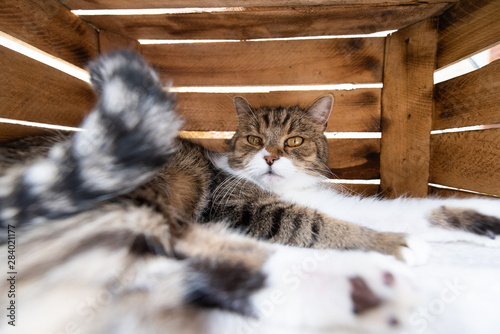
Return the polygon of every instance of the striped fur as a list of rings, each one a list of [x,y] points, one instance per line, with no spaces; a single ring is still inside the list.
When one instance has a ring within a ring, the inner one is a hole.
[[[411,309],[413,294],[402,267],[390,259],[374,254],[302,250],[260,242],[229,230],[228,226],[239,226],[232,216],[219,214],[222,209],[229,210],[216,190],[221,184],[221,177],[231,181],[232,176],[217,168],[208,152],[200,147],[176,137],[182,123],[173,111],[174,97],[163,91],[157,76],[138,55],[128,52],[121,52],[102,57],[90,65],[93,85],[100,94],[99,102],[81,126],[83,130],[72,136],[60,135],[36,149],[30,146],[31,159],[15,163],[14,155],[23,142],[8,144],[2,151],[3,172],[0,181],[0,222],[4,239],[0,251],[5,253],[14,246],[15,284],[2,279],[0,290],[13,292],[12,300],[0,299],[0,306],[5,311],[14,302],[18,312],[12,323],[0,322],[1,332],[42,333],[217,333],[226,332],[271,333],[284,326],[294,333],[329,331],[339,328],[375,332],[387,332],[403,322]],[[297,286],[297,277],[283,278],[304,263],[316,260],[314,269],[307,269],[307,275],[325,282],[338,282],[324,287],[324,293],[315,297],[310,313],[302,314],[302,300],[316,293],[317,285],[304,280]],[[270,301],[281,307],[270,313],[261,309]],[[273,195],[253,187],[254,195],[264,194],[278,205]],[[282,221],[276,212],[267,218],[276,224]],[[286,299],[275,300],[276,290],[285,293]],[[208,209],[213,203],[217,213],[212,214]],[[388,275],[394,279],[388,284]]]
[[[342,252],[328,249],[373,250],[407,260],[414,256],[415,242],[403,234],[377,231],[333,217],[342,212],[342,205],[331,210],[314,204],[321,194],[335,196],[320,185],[326,168],[327,148],[323,132],[333,103],[331,96],[322,97],[305,110],[294,108],[252,108],[244,99],[234,99],[241,125],[230,143],[231,151],[226,155],[218,155],[176,136],[182,122],[174,111],[174,97],[163,90],[157,75],[137,54],[120,52],[102,57],[90,65],[93,85],[100,95],[99,102],[83,123],[82,131],[51,146],[45,156],[11,166],[12,158],[6,159],[0,182],[0,227],[19,230],[16,242],[20,258],[25,259],[19,273],[19,291],[29,302],[22,312],[30,316],[30,322],[23,322],[23,331],[102,333],[170,332],[199,333],[241,332],[271,333],[285,326],[289,332],[335,332],[340,328],[363,332],[387,332],[403,324],[413,304],[414,294],[400,264],[379,254],[359,252]],[[300,280],[293,290],[288,285],[288,273],[307,261],[315,261],[315,269],[309,273],[313,280]],[[474,223],[455,226],[489,236],[498,232],[496,217],[488,217],[480,228],[474,228]],[[457,215],[444,210],[435,214],[434,225],[454,225]],[[276,291],[286,291],[286,302],[274,301],[275,311],[265,315],[259,307],[273,300]],[[311,312],[303,312],[302,301],[312,295]],[[322,249],[317,251],[287,247],[277,244]],[[325,283],[318,294],[317,280]],[[13,240],[5,240],[3,253]],[[470,214],[460,214],[461,219],[469,219]],[[301,137],[296,143],[287,139]],[[261,140],[252,142],[250,135]],[[0,288],[9,288],[4,281]]]

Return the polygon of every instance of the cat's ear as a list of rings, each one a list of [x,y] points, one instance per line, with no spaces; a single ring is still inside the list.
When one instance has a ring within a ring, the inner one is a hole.
[[[238,116],[240,119],[245,117],[247,115],[252,114],[254,109],[253,108],[249,103],[248,101],[241,97],[236,96],[233,100],[234,105]]]
[[[305,111],[314,118],[319,124],[323,126],[323,130],[326,129],[327,124],[333,105],[334,100],[333,95],[329,94],[323,96],[319,98],[310,105]]]

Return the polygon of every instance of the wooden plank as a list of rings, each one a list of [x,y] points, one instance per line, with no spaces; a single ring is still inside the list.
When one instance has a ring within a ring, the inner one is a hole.
[[[380,195],[379,189],[379,185],[377,184],[356,184],[340,183],[339,186],[344,190],[343,193],[348,194],[355,195],[359,195],[363,197],[367,197],[376,196]]]
[[[328,139],[329,153],[328,165],[333,173],[332,177],[343,179],[378,179],[380,175],[379,163],[380,147],[380,139]],[[227,151],[227,147],[224,139],[190,139],[212,150],[223,152]]]
[[[499,197],[484,195],[486,194],[480,194],[469,192],[457,190],[441,188],[436,187],[432,186],[429,186],[429,196],[436,198],[472,198],[495,199],[500,199]]]
[[[437,38],[436,27],[436,20],[429,19],[397,32],[387,38],[384,77],[384,86],[382,94],[382,133],[381,156],[381,189],[388,197],[397,197],[403,195],[419,197],[425,197],[427,193],[429,154],[429,141],[431,126],[433,83],[433,75],[435,63],[435,54]]]
[[[210,139],[188,138],[192,141],[203,146],[208,149],[213,151],[222,152],[226,152],[228,151],[228,147],[225,139]]]
[[[292,85],[350,83],[376,83],[382,81],[382,62],[384,50],[384,38],[348,38],[341,39],[278,41],[194,44],[154,45],[142,45],[142,52],[145,57],[160,73],[163,79],[170,80],[177,86],[208,86],[213,85],[226,86],[265,85]]]
[[[328,139],[329,150],[328,165],[335,176],[341,179],[376,179],[380,178],[380,139]]]
[[[113,0],[60,0],[60,2],[72,9],[127,9],[150,8],[198,8],[221,7],[239,7],[262,6],[289,6],[312,5],[365,5],[369,6],[396,5],[413,5],[423,3],[447,3],[456,2],[459,0],[425,0],[421,1],[417,0],[272,0],[255,0],[251,1],[245,0],[171,0],[167,1],[163,0],[145,0],[141,1],[133,0],[123,0],[119,1]]]
[[[99,49],[100,53],[103,53],[119,49],[128,49],[133,50],[139,53],[141,52],[141,47],[140,43],[136,40],[119,34],[104,30],[99,30]]]
[[[5,142],[16,139],[24,137],[29,136],[41,135],[51,133],[52,130],[47,130],[42,128],[20,125],[14,124],[0,123],[0,142]]]
[[[433,129],[442,129],[468,126],[500,123],[500,111],[498,107],[500,104],[500,60],[498,60],[482,68],[472,72],[438,84],[434,87],[434,99],[435,103],[433,113]]]
[[[439,35],[437,55],[437,68],[443,67],[468,57],[475,53],[483,50],[500,42],[500,1],[496,0],[462,0],[450,10],[440,17],[439,26]]]
[[[293,7],[285,6],[240,7],[236,10],[213,13],[206,12],[202,13],[147,15],[114,15],[81,16],[87,21],[102,29],[116,32],[137,39],[225,39],[242,40],[264,38],[272,38],[356,34],[365,34],[381,31],[401,28],[432,16],[438,15],[449,7],[448,3],[430,3],[397,6],[299,6]]]
[[[45,123],[69,126],[77,126],[81,121],[84,115],[90,111],[95,101],[95,96],[89,84],[18,53],[0,46],[0,67],[4,71],[0,77],[0,117],[12,119]]]
[[[0,7],[0,31],[23,41],[54,56],[61,58],[80,67],[84,67],[89,60],[97,56],[98,52],[98,45],[97,32],[89,25],[78,18],[56,0],[30,1],[2,0]]]
[[[176,109],[184,118],[186,122],[183,129],[189,131],[233,131],[237,128],[238,122],[233,104],[233,96],[241,96],[247,99],[253,107],[268,106],[293,106],[298,105],[305,108],[321,95],[333,94],[335,99],[334,106],[326,131],[331,132],[341,131],[354,132],[380,132],[380,107],[381,89],[357,89],[348,91],[296,91],[261,93],[230,94],[212,93],[177,93],[177,105]]]
[[[379,184],[365,183],[357,183],[333,182],[328,182],[328,181],[324,184],[340,193],[347,195],[358,195],[363,197],[380,196],[379,188]]]
[[[500,128],[475,131],[438,134],[431,136],[430,182],[456,188],[475,191],[488,194],[500,195]]]

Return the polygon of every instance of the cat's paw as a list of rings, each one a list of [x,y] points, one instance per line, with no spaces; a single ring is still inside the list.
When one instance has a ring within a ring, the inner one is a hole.
[[[364,333],[385,333],[400,329],[406,323],[411,311],[416,304],[417,296],[406,272],[407,266],[387,256],[373,252],[347,251],[325,251],[288,248],[282,247],[271,257],[263,269],[269,275],[266,282],[267,288],[255,296],[254,301],[256,312],[263,326],[272,325],[277,328],[287,327],[292,328],[300,328],[307,332],[347,329],[360,331]]]
[[[150,180],[157,170],[165,165],[177,148],[176,140],[182,121],[174,111],[174,97],[163,90],[159,77],[149,65],[137,54],[127,51],[121,51],[101,56],[90,65],[91,79],[96,89],[101,92],[97,105],[80,126],[84,131],[77,132],[72,140],[71,154],[74,158],[72,163],[78,165],[76,169],[82,174],[79,178],[85,181],[84,187],[96,193],[112,194],[127,192]]]
[[[100,97],[97,110],[101,117],[101,121],[108,122],[107,126],[115,126],[148,131],[152,132],[157,136],[176,134],[181,125],[177,116],[173,111],[175,100],[174,94],[170,94],[164,89],[159,76],[146,62],[140,55],[134,52],[122,50],[103,55],[89,64],[90,77],[95,90],[100,93]]]
[[[174,111],[175,97],[164,91],[159,77],[140,55],[130,51],[117,51],[100,57],[89,65],[92,83],[100,95],[97,105],[80,126],[87,131],[78,132],[75,137],[75,152],[77,156],[95,155],[101,153],[113,163],[118,163],[123,167],[129,165],[142,165],[158,167],[165,163],[167,158],[175,148],[175,139],[182,124],[180,118]]]
[[[376,251],[393,256],[411,266],[426,264],[430,254],[430,247],[424,240],[414,236],[410,236],[402,233],[380,232],[375,235],[373,239],[373,243],[370,249]]]
[[[414,236],[406,236],[406,245],[401,247],[400,252],[401,257],[404,262],[411,266],[416,266],[426,264],[429,258],[431,249],[429,244],[424,240]]]
[[[139,54],[129,50],[121,50],[105,54],[93,61],[89,63],[88,68],[90,75],[90,79],[93,86],[96,91],[101,94],[110,83],[116,80],[121,82],[131,88],[137,88],[161,90],[162,84],[158,75],[146,62]]]
[[[466,241],[489,247],[500,248],[500,213],[498,209],[499,202],[494,200],[475,200],[471,203],[476,205],[475,209],[468,208],[464,208],[452,205],[444,205],[432,211],[429,218],[431,222],[439,229],[430,233],[425,237],[430,240],[441,241]]]
[[[108,121],[108,126],[112,126],[119,120],[124,127],[133,128],[148,127],[150,132],[163,135],[176,134],[179,127],[162,129],[163,124],[180,125],[172,111],[175,103],[175,94],[169,94],[164,89],[159,76],[151,66],[138,54],[129,50],[119,50],[101,56],[89,64],[90,79],[94,88],[100,95],[98,110],[102,117],[102,121]]]
[[[500,235],[500,217],[483,213],[475,209],[471,209],[458,207],[448,206],[444,206],[444,205],[432,211],[430,218],[432,223],[438,226],[468,231],[474,234],[485,236],[491,239],[495,239],[497,235]],[[489,204],[491,201],[484,200],[481,204],[485,203]]]
[[[485,236],[491,239],[495,239],[496,237],[500,235],[500,218],[493,216],[485,215],[478,212],[471,219],[471,223],[469,228],[471,232],[480,235]]]

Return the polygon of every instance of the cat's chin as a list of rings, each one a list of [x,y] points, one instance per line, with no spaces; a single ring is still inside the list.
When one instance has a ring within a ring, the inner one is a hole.
[[[280,183],[285,181],[285,177],[282,176],[272,171],[271,171],[264,173],[261,177],[261,182],[268,183]]]
[[[269,172],[269,171],[258,176],[254,181],[256,183],[261,187],[268,190],[279,193],[283,191],[291,191],[303,188],[306,188],[316,184],[318,182],[315,178],[305,175],[299,173],[295,173],[291,175],[286,175],[284,176],[275,172]]]
[[[278,191],[281,189],[287,188],[291,181],[290,178],[279,174],[275,172],[271,172],[267,171],[269,172],[262,173],[258,175],[255,175],[251,178],[253,182],[263,189],[274,192]]]

